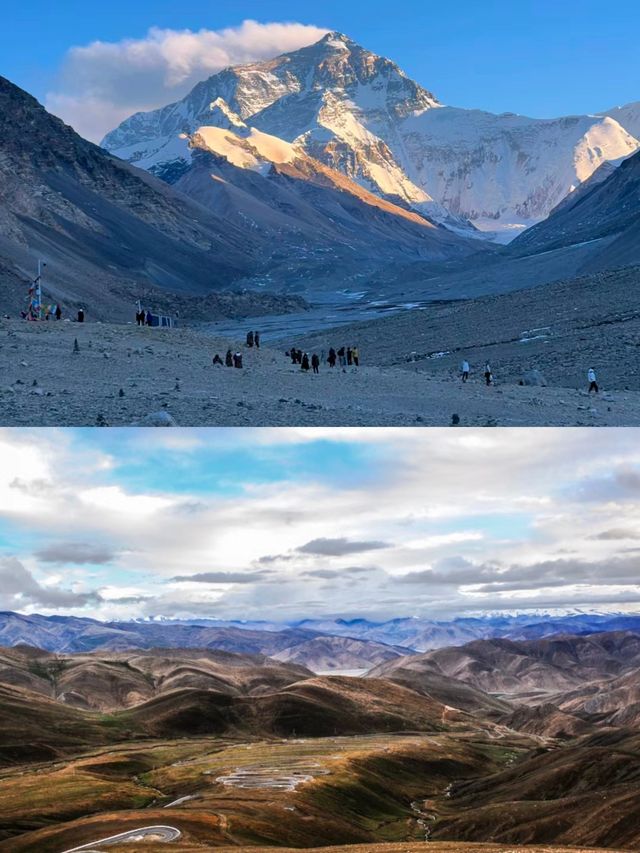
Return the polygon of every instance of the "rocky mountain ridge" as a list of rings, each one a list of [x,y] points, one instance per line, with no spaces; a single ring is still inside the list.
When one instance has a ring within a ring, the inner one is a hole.
[[[238,131],[252,127],[294,145],[381,196],[396,199],[453,228],[469,228],[469,220],[484,230],[511,235],[544,218],[563,198],[604,163],[627,156],[639,148],[635,104],[601,115],[535,119],[508,113],[499,115],[444,106],[433,94],[409,78],[395,63],[372,53],[336,31],[312,46],[263,62],[226,69],[198,84],[182,101],[151,112],[135,114],[106,136],[102,144],[117,155],[165,178],[187,167],[189,158],[178,138],[206,125]]]

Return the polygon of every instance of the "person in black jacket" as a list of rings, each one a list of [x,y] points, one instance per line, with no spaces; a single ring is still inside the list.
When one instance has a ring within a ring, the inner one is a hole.
[[[314,353],[311,360],[312,369],[314,374],[319,374],[319,370],[320,360],[317,354]]]

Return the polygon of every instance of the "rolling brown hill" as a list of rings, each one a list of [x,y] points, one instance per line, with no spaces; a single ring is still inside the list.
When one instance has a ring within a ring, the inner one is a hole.
[[[0,715],[4,721],[0,733],[0,761],[39,760],[68,752],[79,747],[110,743],[114,737],[147,738],[217,735],[289,737],[299,735],[312,737],[409,731],[439,732],[467,719],[463,713],[449,709],[436,700],[386,680],[339,677],[316,677],[304,668],[267,659],[211,651],[189,652],[178,650],[126,654],[58,656],[25,646],[0,653]]]
[[[429,696],[445,705],[482,716],[493,716],[510,713],[512,709],[508,702],[499,699],[482,690],[455,678],[440,673],[430,668],[414,668],[415,657],[392,661],[388,667],[384,664],[371,670],[366,676],[376,676],[385,678],[423,695]]]
[[[548,738],[568,739],[588,733],[593,730],[593,725],[581,717],[565,711],[549,701],[538,705],[523,705],[500,719],[501,724],[520,732]]]
[[[68,708],[60,703],[28,690],[0,685],[0,766],[50,760],[91,746],[112,742],[115,734],[93,716],[84,714],[75,708]]]
[[[121,724],[156,737],[173,737],[185,732],[202,735],[233,733],[287,737],[297,736],[314,737],[400,731],[442,731],[457,719],[455,715],[447,716],[445,707],[434,700],[384,680],[363,680],[340,677],[319,677],[303,680],[264,695],[237,698],[210,691],[192,689],[175,691],[148,701],[116,716]]]
[[[186,689],[206,690],[230,696],[254,695],[278,690],[300,679],[313,676],[309,670],[293,664],[280,663],[261,656],[238,655],[222,651],[206,650],[157,650],[122,653],[101,653],[60,656],[23,646],[0,650],[0,683],[30,690],[56,700],[66,705],[91,710],[110,711],[131,707],[163,694]]]
[[[436,808],[437,817],[432,834],[434,839],[468,841],[478,840],[517,844],[561,844],[626,848],[636,851],[640,846],[640,824],[637,819],[640,802],[640,735],[622,730],[584,738],[559,749],[535,751],[506,769],[479,780],[455,785],[445,801],[438,801]]]
[[[640,662],[640,636],[631,632],[611,632],[586,636],[558,636],[535,641],[516,641],[497,639],[476,641],[463,646],[442,649],[384,664],[371,670],[369,675],[394,679],[396,671],[415,673],[414,677],[424,678],[426,684],[431,674],[443,675],[458,680],[489,693],[524,694],[531,691],[557,692],[566,691],[592,681],[615,677],[637,667]]]
[[[596,719],[603,725],[639,727],[640,723],[640,670],[635,670],[618,678],[593,682],[575,690],[553,698],[565,712]]]
[[[365,670],[380,664],[413,653],[410,649],[392,646],[373,641],[354,639],[349,637],[319,636],[273,654],[274,659],[285,662],[298,663],[314,671],[327,672],[333,670]]]
[[[475,842],[495,842],[504,853],[515,853],[522,844],[640,850],[640,730],[622,726],[607,713],[622,696],[635,696],[637,635],[618,633],[519,643],[487,641],[433,653],[440,664],[454,667],[452,651],[463,669],[487,680],[488,662],[505,660],[511,680],[519,670],[527,676],[516,706],[424,664],[425,654],[406,658],[386,677],[318,676],[293,664],[208,650],[153,650],[57,656],[26,646],[0,652],[0,839],[0,849],[53,852],[125,829],[158,823],[179,827],[183,834],[174,847],[179,850],[208,843],[279,845],[371,841],[367,849],[375,853],[378,841],[406,838],[406,849],[427,835],[430,847],[448,841],[456,852]],[[574,668],[600,679],[562,693],[532,699],[531,677],[553,685]],[[94,711],[64,704],[72,689],[94,697]],[[584,705],[598,695],[595,687],[612,693],[600,708],[588,710]],[[119,710],[104,710],[111,701]]]

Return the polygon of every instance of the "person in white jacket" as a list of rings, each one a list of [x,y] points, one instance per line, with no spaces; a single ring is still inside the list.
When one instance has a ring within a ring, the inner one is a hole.
[[[597,394],[599,391],[596,374],[594,369],[590,368],[588,372],[589,389],[588,393],[594,392]]]
[[[462,380],[464,384],[469,380],[470,368],[469,364],[467,360],[463,360],[461,364],[461,370]]]

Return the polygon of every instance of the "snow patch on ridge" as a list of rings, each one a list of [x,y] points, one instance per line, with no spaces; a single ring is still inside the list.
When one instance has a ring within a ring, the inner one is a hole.
[[[294,162],[300,155],[294,145],[250,127],[243,136],[238,136],[230,131],[218,127],[202,126],[191,136],[191,147],[203,149],[224,157],[233,165],[240,168],[261,171],[264,163],[284,164]]]

